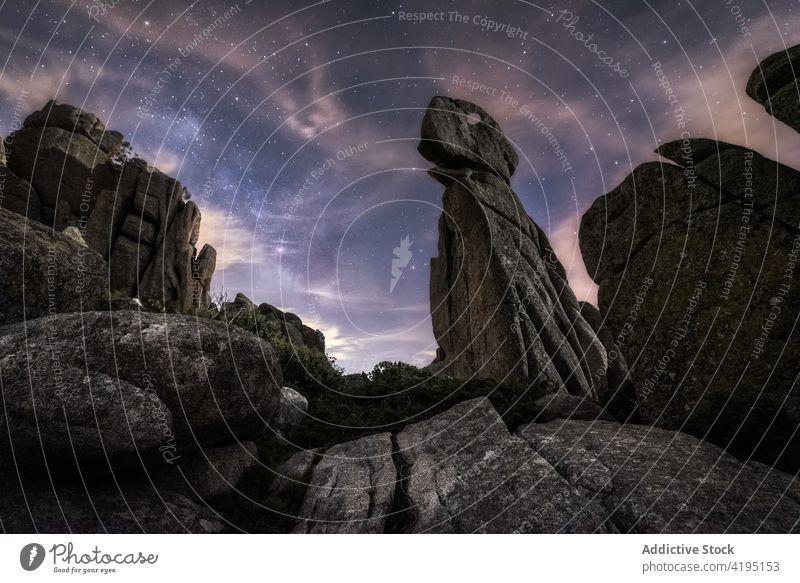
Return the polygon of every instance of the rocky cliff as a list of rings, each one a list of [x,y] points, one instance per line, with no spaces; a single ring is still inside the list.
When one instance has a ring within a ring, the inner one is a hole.
[[[658,150],[667,161],[642,165],[618,187],[596,201],[582,219],[580,240],[587,267],[600,286],[599,310],[563,292],[565,278],[540,230],[526,215],[509,185],[517,158],[494,121],[474,104],[437,96],[426,111],[420,152],[438,166],[429,173],[446,186],[438,256],[431,264],[431,307],[441,366],[457,376],[484,375],[521,382],[547,394],[537,402],[541,414],[511,431],[486,399],[469,400],[429,419],[327,448],[300,452],[280,467],[274,493],[294,498],[295,532],[489,532],[710,533],[799,532],[800,494],[795,477],[774,467],[797,470],[798,403],[795,389],[798,304],[794,289],[800,246],[800,173],[743,147],[710,140],[670,142]],[[762,67],[767,86],[784,87],[782,57],[771,57]],[[797,105],[772,98],[767,108],[781,116]],[[587,373],[599,368],[608,383]],[[607,411],[592,402],[595,392]]]
[[[107,284],[98,290],[118,291],[134,297],[154,299],[182,312],[210,304],[208,294],[216,260],[216,251],[209,246],[196,250],[201,218],[199,207],[187,199],[186,189],[177,181],[137,158],[127,159],[122,133],[108,130],[96,116],[69,105],[49,101],[42,110],[32,113],[24,122],[23,127],[4,140],[4,163],[0,168],[2,191],[0,206],[59,231],[71,226],[79,230],[90,248],[98,252],[108,263]]]
[[[0,370],[3,376],[3,408],[0,426],[0,517],[5,532],[101,532],[151,532],[216,531],[227,528],[221,518],[206,507],[209,500],[231,491],[247,469],[259,463],[254,442],[282,433],[292,421],[286,410],[295,408],[294,395],[281,388],[282,375],[273,347],[251,333],[221,323],[185,315],[125,311],[60,314],[0,327]]]
[[[689,139],[665,144],[657,150],[667,161],[642,164],[613,191],[596,200],[582,218],[579,237],[582,253],[590,274],[599,285],[599,305],[603,326],[629,364],[636,397],[633,406],[644,423],[687,432],[727,448],[742,459],[751,457],[793,472],[800,468],[800,397],[796,389],[796,364],[800,356],[800,336],[795,332],[800,309],[797,268],[800,257],[800,172],[744,147],[708,139]],[[798,47],[768,58],[751,77],[747,92],[790,126],[798,128],[796,84],[786,76],[798,52]],[[609,401],[616,395],[604,394],[600,400]]]
[[[529,218],[516,194],[510,189],[510,179],[518,162],[516,153],[496,123],[483,109],[467,101],[435,96],[428,107],[422,125],[421,154],[436,165],[429,174],[444,185],[443,212],[439,222],[439,256],[431,260],[430,300],[434,334],[439,344],[438,358],[451,374],[464,378],[474,375],[530,386],[541,394],[563,392],[592,399],[607,386],[607,353],[596,334],[580,313],[580,307],[567,282],[566,275],[542,230]]]
[[[294,390],[282,386],[283,376],[275,348],[256,334],[208,317],[208,293],[216,252],[209,246],[196,250],[201,215],[181,184],[138,159],[127,159],[121,134],[107,130],[96,117],[71,106],[51,102],[25,120],[24,127],[5,139],[0,154],[0,272],[4,283],[0,299],[0,380],[3,396],[0,414],[0,527],[5,532],[215,532],[232,529],[208,503],[232,492],[247,470],[259,464],[256,443],[273,443],[304,416],[306,400]],[[139,301],[114,299],[122,295],[158,301],[171,311],[194,313],[190,315],[146,312]],[[297,332],[324,352],[324,339],[298,324]],[[285,314],[283,321],[294,330],[294,319]]]

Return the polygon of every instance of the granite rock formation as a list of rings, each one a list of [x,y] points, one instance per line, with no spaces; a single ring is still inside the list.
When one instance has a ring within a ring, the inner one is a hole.
[[[761,62],[748,81],[746,88],[747,95],[765,107],[766,111],[800,133],[800,65],[800,45],[796,45],[786,50],[776,53]]]
[[[553,469],[551,465],[520,439],[511,435],[500,417],[485,398],[464,402],[433,418],[409,426],[397,436],[398,455],[403,468],[403,485],[409,502],[398,510],[407,514],[404,532],[428,533],[591,532],[608,532],[600,507],[585,499]]]
[[[798,261],[800,257],[800,172],[743,147],[707,139],[688,139],[665,144],[657,150],[669,163],[653,162],[642,164],[616,188],[594,202],[581,220],[580,245],[588,271],[599,286],[599,305],[606,336],[613,339],[628,365],[635,391],[634,407],[644,423],[684,431],[726,447],[741,460],[750,457],[789,471],[800,469],[800,395],[796,390],[796,363],[800,357],[800,338],[795,329],[800,310],[800,296],[796,293]],[[779,58],[770,57],[758,71],[771,87],[785,77]]]
[[[273,348],[251,333],[189,316],[122,311],[56,315],[0,328],[0,351],[4,376],[5,414],[0,422],[3,435],[9,435],[16,455],[32,462],[45,453],[47,465],[58,465],[62,459],[100,463],[126,457],[161,457],[158,448],[168,442],[175,450],[250,441],[268,433],[268,420],[282,406],[281,374]]]
[[[281,396],[280,405],[277,410],[270,419],[270,425],[278,436],[283,436],[288,429],[295,427],[301,424],[306,415],[308,407],[308,401],[301,393],[290,387],[281,387]]]
[[[63,532],[70,528],[75,532],[211,532],[230,528],[220,517],[206,507],[207,501],[228,494],[259,458],[253,441],[282,433],[299,419],[286,413],[297,406],[296,397],[281,390],[282,376],[273,347],[253,334],[208,319],[127,310],[53,315],[0,327],[0,368],[3,378],[3,402],[0,420],[0,523],[6,532]]]
[[[378,434],[324,450],[299,452],[276,471],[281,477],[272,493],[303,498],[295,532],[364,533],[466,533],[470,532],[503,533],[627,532],[644,533],[800,532],[800,487],[792,476],[758,463],[742,463],[718,447],[677,431],[605,421],[556,420],[520,426],[513,436],[487,399],[466,400],[438,416],[410,425],[396,435]]]
[[[96,117],[73,107],[52,102],[26,119],[24,127],[4,140],[0,170],[0,268],[5,286],[0,298],[0,374],[3,396],[0,414],[0,529],[6,532],[229,532],[231,525],[208,505],[232,494],[244,475],[259,464],[256,443],[275,443],[303,418],[307,403],[300,393],[282,386],[282,373],[275,348],[252,332],[211,319],[209,310],[199,310],[194,316],[146,311],[140,299],[158,300],[170,311],[186,312],[210,306],[208,292],[215,265],[215,250],[209,246],[196,250],[201,215],[181,184],[138,159],[128,160],[122,135],[108,131]],[[278,312],[286,335],[298,335],[305,344],[324,352],[324,337],[292,315]]]
[[[298,515],[301,520],[293,532],[298,533],[378,533],[383,532],[386,521],[390,513],[397,483],[397,473],[392,458],[392,441],[388,432],[331,447],[319,458],[311,473],[309,487]]]
[[[201,217],[199,210],[180,183],[139,159],[127,159],[122,134],[107,129],[97,117],[72,106],[51,101],[42,109],[29,115],[21,128],[5,139],[5,165],[0,166],[2,177],[2,207],[24,215],[59,231],[71,226],[80,229],[88,245],[108,261],[107,284],[100,289],[121,292],[134,297],[154,299],[183,312],[210,305],[208,293],[216,261],[216,250],[206,245],[199,252],[196,248]]]
[[[4,141],[0,140],[0,209],[13,212],[22,215],[35,221],[39,221],[41,217],[38,197],[29,182],[18,177],[7,168],[6,162]]]
[[[69,231],[59,233],[37,222],[28,220],[22,215],[0,208],[0,272],[3,284],[3,291],[0,295],[0,325],[37,318],[51,313],[88,310],[94,309],[100,298],[105,285],[106,264],[97,252],[87,247],[79,233],[71,235]]]
[[[300,347],[305,346],[325,355],[325,338],[323,333],[304,324],[300,317],[290,312],[285,312],[267,303],[262,303],[257,306],[246,296],[241,293],[237,293],[233,301],[224,303],[220,308],[219,316],[229,322],[235,323],[239,318],[254,317],[267,324],[274,323],[281,334],[290,342],[292,347]]]
[[[472,103],[446,97],[434,97],[424,117],[419,152],[437,166],[429,174],[445,186],[442,215],[439,222],[439,256],[431,260],[430,299],[434,334],[439,344],[438,359],[445,364],[445,371],[457,377],[487,377],[532,387],[540,393],[554,393],[564,389],[572,395],[595,397],[606,385],[607,352],[583,316],[563,270],[542,230],[529,218],[516,194],[508,186],[518,160],[513,147],[487,112]]]
[[[598,421],[592,423],[559,420],[544,424],[533,423],[519,428],[515,434],[524,439],[587,499],[601,505],[607,522],[622,533],[777,533],[800,532],[800,486],[791,476],[758,463],[742,463],[721,449],[686,434],[646,426]]]

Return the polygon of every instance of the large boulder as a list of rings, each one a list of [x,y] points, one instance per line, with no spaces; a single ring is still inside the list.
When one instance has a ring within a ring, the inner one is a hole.
[[[282,511],[291,516],[300,508],[296,532],[376,533],[563,533],[567,532],[702,533],[800,532],[800,487],[793,476],[756,462],[742,463],[718,447],[681,432],[600,420],[557,420],[520,426],[512,436],[487,399],[473,399],[459,404],[437,416],[409,426],[396,435],[380,434],[338,445],[322,453],[316,450],[299,452],[278,468],[270,491],[271,505],[283,500]]]
[[[428,105],[422,122],[421,139],[418,149],[422,156],[442,168],[473,168],[495,174],[508,183],[518,164],[518,157],[514,148],[504,135],[496,121],[485,111],[477,105],[467,101],[443,96],[435,96]]]
[[[794,129],[800,131],[800,69],[800,44],[774,54],[761,62],[748,81],[746,88],[747,95],[764,106],[766,111]]]
[[[532,385],[542,393],[554,393],[564,388],[572,395],[595,397],[606,385],[606,350],[589,324],[582,317],[578,303],[567,282],[566,274],[543,232],[527,215],[517,195],[511,190],[504,177],[487,171],[471,157],[460,156],[438,146],[432,151],[424,145],[431,139],[431,123],[443,134],[448,124],[462,123],[457,113],[442,114],[441,110],[466,111],[470,109],[464,102],[438,96],[433,103],[437,106],[426,114],[420,151],[438,166],[429,173],[445,185],[442,216],[439,221],[439,256],[431,259],[430,299],[434,334],[439,344],[438,357],[447,372],[455,376],[492,378],[526,386]],[[492,128],[471,137],[478,142],[474,147],[505,152],[508,144],[494,121],[482,112],[482,120]],[[461,134],[463,129],[460,125],[452,131]]]
[[[18,177],[8,168],[4,164],[0,164],[0,209],[4,209],[24,216],[35,221],[39,221],[41,217],[41,207],[38,196],[29,182]]]
[[[274,476],[269,489],[269,493],[272,498],[281,499],[299,498],[296,510],[298,509],[311,479],[311,471],[321,458],[319,449],[299,451],[274,470]]]
[[[800,486],[791,476],[756,463],[742,463],[715,446],[682,433],[636,425],[605,422],[554,421],[546,424],[533,423],[519,428],[516,433],[525,440],[571,484],[582,492],[585,498],[601,505],[608,522],[622,533],[781,533],[800,532]]]
[[[42,219],[47,225],[61,230],[67,226],[79,226],[88,220],[99,190],[105,188],[113,188],[116,176],[107,153],[89,138],[58,127],[22,128],[7,138],[8,166],[17,176],[29,182],[38,194],[42,207]]]
[[[313,468],[304,501],[299,512],[300,522],[295,529],[294,533],[382,533],[392,507],[397,479],[397,473],[392,458],[392,443],[390,434],[384,433],[335,446],[327,450]]]
[[[50,466],[80,466],[84,468],[135,464],[151,461],[170,464],[203,448],[250,441],[269,433],[268,421],[281,406],[281,372],[273,348],[253,334],[215,322],[187,316],[128,311],[56,315],[0,328],[0,368],[3,372],[3,414],[0,418],[0,432],[9,439],[9,448],[19,462],[35,464],[43,459]]]
[[[800,237],[797,233],[800,173],[745,148],[706,140],[687,140],[667,144],[658,151],[676,163],[648,163],[638,168],[619,187],[594,202],[581,221],[580,242],[587,268],[599,286],[598,302],[604,321],[630,368],[630,377],[635,387],[637,413],[643,422],[690,433],[726,447],[741,458],[750,457],[793,471],[800,468],[800,437],[795,430],[800,422],[800,397],[795,389],[794,364],[800,356],[800,337],[794,330],[800,310],[800,296],[793,292],[800,255]]]
[[[0,271],[2,275],[3,291],[0,295],[0,325],[27,320],[61,312],[76,312],[93,309],[106,287],[106,266],[101,256],[80,240],[63,233],[59,233],[19,214],[0,209]]]
[[[281,401],[277,411],[270,421],[270,426],[277,435],[285,436],[287,432],[301,423],[306,416],[308,405],[307,399],[297,391],[289,387],[281,387]]]
[[[512,436],[487,399],[475,399],[464,402],[433,418],[407,427],[396,437],[406,503],[398,509],[406,515],[401,523],[403,532],[426,533],[504,533],[607,532],[602,511],[598,504],[582,497],[577,488],[569,483],[542,457],[530,448],[522,439]]]
[[[61,104],[54,100],[50,100],[44,107],[28,116],[24,122],[24,127],[29,128],[56,127],[84,136],[90,139],[109,155],[113,155],[120,151],[123,146],[123,137],[121,133],[115,131],[107,130],[103,122],[93,114],[68,104]]]

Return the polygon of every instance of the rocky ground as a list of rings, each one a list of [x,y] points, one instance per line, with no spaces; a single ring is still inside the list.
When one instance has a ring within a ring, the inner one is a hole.
[[[0,268],[5,286],[0,294],[0,527],[4,532],[567,533],[800,532],[799,400],[795,388],[798,357],[796,267],[800,252],[800,173],[740,146],[703,139],[669,143],[658,150],[665,161],[645,164],[585,212],[579,236],[585,261],[600,289],[599,308],[577,301],[543,231],[527,215],[509,184],[519,159],[497,123],[476,104],[435,96],[424,118],[419,153],[436,166],[429,173],[445,186],[438,255],[431,263],[431,313],[439,348],[436,361],[424,370],[400,363],[382,363],[368,374],[345,376],[325,354],[325,335],[304,324],[299,316],[240,295],[214,303],[209,295],[216,254],[212,248],[196,249],[202,216],[180,183],[127,154],[123,136],[76,107],[50,102],[1,143]],[[746,92],[780,120],[798,129],[797,86],[785,73],[799,62],[800,46],[767,59],[749,81]]]

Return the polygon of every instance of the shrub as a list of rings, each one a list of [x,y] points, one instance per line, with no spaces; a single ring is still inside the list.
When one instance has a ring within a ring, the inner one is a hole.
[[[289,435],[290,441],[303,448],[328,447],[337,443],[384,431],[401,431],[406,425],[426,419],[444,411],[463,401],[478,397],[488,397],[510,428],[532,419],[538,411],[533,402],[541,395],[531,389],[499,383],[488,379],[461,380],[402,362],[380,362],[368,375],[369,383],[357,382],[352,388],[347,385],[338,390],[325,390],[306,395],[309,401],[309,417]]]
[[[268,320],[256,310],[242,308],[234,313],[220,312],[221,317],[227,319],[228,324],[238,326],[255,334],[269,342],[276,350],[286,384],[304,393],[312,393],[329,388],[340,388],[343,383],[343,370],[336,363],[335,359],[306,346],[293,344],[282,332],[278,322]]]

